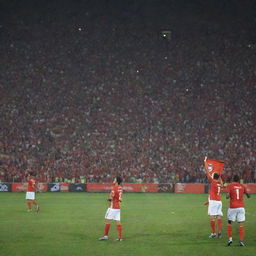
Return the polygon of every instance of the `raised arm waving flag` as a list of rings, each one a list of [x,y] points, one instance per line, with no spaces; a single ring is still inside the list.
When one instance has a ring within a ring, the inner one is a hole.
[[[221,175],[224,168],[224,161],[213,159],[211,159],[207,158],[206,161],[208,165],[208,167],[209,173],[212,177],[214,173],[217,173]]]

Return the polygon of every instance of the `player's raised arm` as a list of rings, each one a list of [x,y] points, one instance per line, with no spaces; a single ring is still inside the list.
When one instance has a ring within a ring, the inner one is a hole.
[[[208,179],[212,179],[212,178],[209,172],[207,160],[207,156],[205,156],[204,162],[204,166],[206,174],[208,178]]]

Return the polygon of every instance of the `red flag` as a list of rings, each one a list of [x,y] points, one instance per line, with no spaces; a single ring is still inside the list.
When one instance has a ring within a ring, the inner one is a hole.
[[[221,175],[224,168],[224,161],[217,160],[213,159],[209,159],[207,158],[206,162],[208,166],[208,170],[210,175],[213,176],[214,173],[217,173]]]

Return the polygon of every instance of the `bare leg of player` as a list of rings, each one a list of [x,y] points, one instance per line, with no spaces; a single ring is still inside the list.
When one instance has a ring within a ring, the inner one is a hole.
[[[217,237],[220,238],[222,237],[222,217],[221,216],[217,216],[217,221],[218,229],[218,233]]]
[[[32,203],[31,200],[27,200],[28,213],[29,212],[31,212],[32,211],[31,206]]]
[[[239,245],[241,246],[245,246],[244,241],[244,222],[240,222],[238,223],[239,225]]]
[[[109,219],[105,219],[105,225],[104,236],[98,239],[101,241],[109,240],[108,239],[108,235],[110,228],[110,224],[111,226],[110,221]]]
[[[209,237],[210,238],[215,238],[216,236],[216,224],[215,219],[216,221],[215,217],[217,217],[212,215],[210,217],[210,224],[212,232],[211,233]]]
[[[116,241],[123,241],[122,234],[122,225],[120,221],[116,221],[117,228],[118,234],[118,239],[117,237]]]

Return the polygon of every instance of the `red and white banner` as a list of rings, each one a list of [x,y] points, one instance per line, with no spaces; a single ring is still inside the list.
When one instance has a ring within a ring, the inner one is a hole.
[[[38,183],[38,187],[37,185],[38,189],[38,191],[41,192],[47,192],[48,185],[45,183]]]
[[[124,192],[158,192],[158,184],[153,184],[141,183],[135,184],[131,183],[129,184],[124,184],[123,187]]]
[[[205,184],[195,183],[197,184],[190,183],[192,184],[188,183],[176,183],[175,185],[174,192],[177,193],[205,193]]]
[[[109,183],[111,184],[87,184],[87,192],[110,192],[112,187],[113,187],[113,184]]]
[[[206,162],[208,166],[208,170],[210,175],[213,176],[214,173],[217,173],[221,175],[224,168],[224,161],[212,159],[207,158],[206,161]]]
[[[138,183],[139,184],[132,183],[128,184],[123,184],[123,191],[126,192],[158,192],[158,184],[154,184]],[[112,187],[113,187],[113,184],[87,184],[87,192],[110,192]]]
[[[12,183],[12,192],[26,192],[27,190],[27,183]],[[41,192],[47,192],[47,186],[49,186],[45,183],[38,183],[37,188],[38,186],[38,191]]]
[[[67,183],[60,183],[60,192],[69,192],[69,184]]]
[[[27,189],[27,183],[12,183],[12,192],[25,192]]]
[[[254,183],[249,183],[247,184],[243,184],[245,185],[247,189],[249,194],[254,193],[256,193],[256,184]]]

